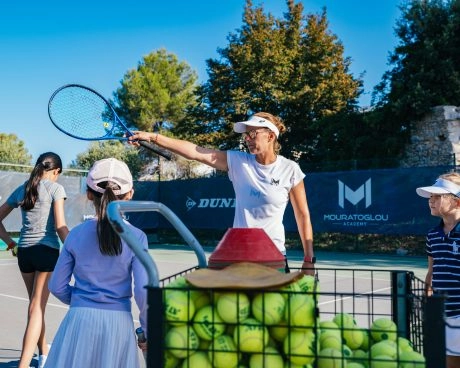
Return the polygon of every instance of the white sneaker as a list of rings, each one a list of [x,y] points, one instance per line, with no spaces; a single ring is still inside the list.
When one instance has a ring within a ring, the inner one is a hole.
[[[36,367],[40,368],[44,368],[45,366],[46,361],[47,359],[47,355],[40,355],[38,361],[38,366]]]

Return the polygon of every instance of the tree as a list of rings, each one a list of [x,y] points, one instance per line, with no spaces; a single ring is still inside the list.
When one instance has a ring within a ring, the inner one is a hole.
[[[89,170],[95,161],[106,158],[114,157],[115,158],[125,162],[128,166],[132,174],[134,179],[138,178],[141,174],[141,170],[143,166],[143,162],[138,153],[138,150],[134,147],[125,145],[118,141],[100,141],[98,142],[92,142],[86,152],[77,155],[77,159],[71,163],[70,168],[77,169]]]
[[[166,122],[172,125],[184,118],[186,108],[195,104],[194,91],[196,87],[197,75],[187,63],[178,61],[177,56],[162,49],[146,55],[136,68],[128,71],[121,82],[121,87],[114,92],[114,100],[117,114],[127,122],[128,126],[136,127],[141,130],[152,131],[154,124],[158,122]]]
[[[412,0],[406,2],[401,8],[402,14],[396,26],[396,33],[401,42],[390,55],[389,62],[391,69],[384,74],[382,81],[375,89],[373,95],[373,103],[376,108],[387,110],[388,120],[392,119],[397,125],[393,131],[396,134],[398,126],[410,131],[410,122],[424,115],[433,107],[439,105],[460,105],[460,0]]]
[[[395,31],[400,41],[389,57],[389,70],[383,75],[382,80],[374,89],[372,99],[373,111],[367,114],[368,127],[375,145],[375,156],[400,158],[411,136],[413,123],[430,111],[432,107],[439,105],[460,105],[460,0],[407,0],[401,7],[401,16],[396,25]]]
[[[343,45],[328,29],[328,24],[325,10],[320,14],[303,15],[303,5],[292,0],[287,1],[288,11],[281,20],[269,13],[265,14],[263,6],[253,7],[251,0],[247,0],[243,16],[243,26],[228,37],[229,45],[225,48],[217,50],[221,58],[207,60],[209,79],[197,90],[198,104],[189,111],[189,118],[181,121],[174,129],[175,133],[184,136],[195,135],[196,142],[226,149],[238,148],[241,141],[233,134],[232,127],[234,122],[243,119],[258,111],[267,111],[279,116],[284,120],[289,130],[283,137],[283,154],[288,157],[298,157],[300,153],[310,157],[315,149],[314,141],[321,135],[321,126],[312,131],[312,122],[316,121],[336,113],[354,109],[362,87],[362,81],[353,77],[349,72],[350,58],[343,58]]]
[[[32,156],[31,156],[26,148],[24,142],[18,138],[15,134],[10,134],[0,133],[0,170],[9,170],[22,171],[23,169],[6,165],[1,165],[1,163],[7,163],[19,165],[31,165]],[[29,171],[29,168],[26,168],[25,171]]]

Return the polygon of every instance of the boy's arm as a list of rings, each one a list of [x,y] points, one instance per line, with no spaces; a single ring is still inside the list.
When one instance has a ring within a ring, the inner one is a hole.
[[[425,278],[425,291],[427,296],[431,296],[433,292],[432,287],[432,283],[433,263],[433,258],[430,256],[428,256],[428,269],[427,274]]]

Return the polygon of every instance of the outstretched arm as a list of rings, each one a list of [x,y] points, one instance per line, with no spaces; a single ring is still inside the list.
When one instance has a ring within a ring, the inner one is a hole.
[[[187,159],[197,161],[208,165],[218,170],[224,171],[228,171],[226,151],[219,150],[202,147],[188,141],[168,137],[160,134],[140,131],[135,131],[133,136],[128,137],[128,143],[137,146],[139,146],[138,140],[144,140],[155,144]]]

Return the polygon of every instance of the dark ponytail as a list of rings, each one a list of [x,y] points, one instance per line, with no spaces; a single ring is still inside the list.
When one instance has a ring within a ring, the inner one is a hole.
[[[35,166],[32,171],[30,175],[29,179],[26,183],[24,197],[20,204],[21,208],[25,210],[29,210],[33,209],[37,200],[38,196],[38,186],[45,172],[54,170],[59,168],[59,172],[62,172],[62,162],[60,156],[52,152],[47,152],[40,155],[36,162]]]
[[[118,255],[122,253],[122,244],[119,236],[112,227],[108,219],[106,212],[108,204],[113,201],[118,200],[122,200],[127,194],[117,195],[114,194],[114,190],[119,190],[120,188],[117,184],[110,182],[102,182],[98,184],[98,186],[105,189],[103,194],[95,191],[88,187],[87,188],[93,195],[93,201],[96,211],[98,221],[97,226],[97,232],[99,243],[99,248],[102,254],[113,256]]]

